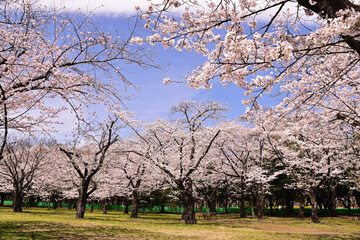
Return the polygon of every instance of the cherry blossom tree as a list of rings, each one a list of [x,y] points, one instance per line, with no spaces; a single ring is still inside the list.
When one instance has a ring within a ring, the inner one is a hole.
[[[246,217],[245,208],[245,201],[248,190],[247,182],[248,166],[251,165],[251,155],[253,148],[253,142],[250,137],[250,129],[242,127],[241,125],[235,124],[229,124],[225,131],[223,135],[222,141],[219,141],[217,149],[219,150],[218,156],[221,161],[219,165],[219,171],[223,172],[226,176],[230,177],[233,186],[237,186],[235,191],[236,193],[233,197],[237,198],[239,202],[240,217]]]
[[[162,172],[162,176],[173,188],[178,190],[180,195],[179,198],[184,208],[182,218],[186,224],[196,224],[194,208],[195,201],[194,197],[193,180],[194,176],[205,160],[215,141],[220,133],[220,129],[205,126],[209,121],[221,119],[223,111],[228,109],[215,101],[199,102],[185,101],[172,108],[172,113],[180,116],[171,122],[159,119],[148,125],[145,131],[140,136],[144,143],[147,147],[141,152],[135,152],[144,157],[154,166]]]
[[[318,191],[325,183],[330,182],[336,186],[338,179],[344,179],[344,172],[353,167],[356,162],[356,160],[347,149],[348,143],[342,124],[341,120],[334,120],[331,114],[315,111],[310,112],[302,112],[289,116],[285,119],[281,120],[277,117],[277,129],[271,133],[268,139],[268,145],[270,150],[277,154],[279,162],[278,164],[284,167],[282,171],[291,176],[292,182],[290,182],[288,187],[304,191],[310,196],[312,209],[312,221],[316,223],[319,222],[318,207],[316,196]]]
[[[60,151],[64,153],[64,158],[66,156],[67,164],[71,166],[73,171],[73,183],[76,187],[78,192],[76,215],[76,218],[84,218],[86,202],[88,198],[97,188],[97,184],[94,180],[94,176],[102,169],[107,158],[107,153],[109,149],[118,139],[117,131],[118,127],[116,124],[118,119],[112,120],[110,119],[107,123],[97,125],[99,129],[95,129],[91,126],[87,125],[80,133],[79,138],[74,141],[73,144],[59,147]],[[86,144],[82,145],[82,140],[86,140]],[[97,136],[94,134],[100,134]]]
[[[194,88],[211,88],[213,79],[218,79],[224,86],[234,83],[246,90],[244,94],[250,97],[242,102],[249,105],[254,109],[258,108],[258,100],[266,93],[282,94],[285,98],[277,110],[282,113],[291,112],[306,103],[310,106],[316,106],[321,99],[334,97],[333,93],[343,87],[355,93],[359,83],[359,69],[360,39],[359,30],[360,7],[357,1],[347,0],[332,1],[328,0],[266,0],[262,1],[248,0],[228,0],[224,1],[212,0],[204,2],[189,0],[167,0],[160,3],[153,1],[150,7],[139,14],[146,20],[145,27],[153,30],[154,34],[144,39],[138,37],[134,40],[140,44],[146,42],[153,44],[160,43],[166,48],[194,51],[205,56],[207,60],[186,77],[189,85]],[[177,8],[181,12],[180,16],[172,14]],[[164,82],[168,83],[171,79],[166,78]]]
[[[22,207],[24,196],[34,187],[33,185],[36,179],[42,175],[46,175],[44,166],[50,162],[49,159],[51,158],[50,153],[52,148],[47,143],[29,139],[16,139],[5,146],[4,153],[4,157],[0,164],[0,175],[3,181],[10,185],[11,192],[13,199],[13,212],[22,212]]]
[[[342,128],[337,135],[337,141],[342,142],[342,136],[356,136],[360,123],[358,107],[359,97],[359,66],[360,42],[359,27],[360,9],[358,1],[344,0],[337,1],[323,0],[272,1],[232,0],[224,1],[210,0],[205,3],[190,0],[164,1],[160,3],[153,2],[147,10],[141,12],[141,16],[146,20],[145,27],[153,30],[154,34],[143,39],[139,38],[133,40],[139,44],[146,42],[153,44],[161,43],[165,48],[173,48],[180,51],[184,50],[195,51],[208,59],[185,78],[192,88],[211,88],[213,80],[219,80],[224,86],[234,83],[243,88],[248,99],[242,102],[250,107],[246,113],[251,115],[251,109],[261,111],[259,100],[265,94],[273,93],[283,98],[274,110],[280,119],[293,112],[297,112],[305,118],[302,112],[318,111],[330,118],[317,117],[317,121],[329,122],[341,119],[343,124],[352,126],[352,130],[348,131],[349,127]],[[328,153],[317,152],[317,158],[321,158]],[[270,148],[274,139],[270,136],[267,143]],[[264,129],[271,135],[272,127],[268,126]],[[352,146],[358,145],[358,139],[354,137]],[[180,15],[170,14],[177,9],[181,11]],[[167,77],[163,83],[172,82]],[[291,119],[284,126],[291,125]],[[277,119],[269,125],[276,125]],[[281,131],[287,131],[286,127]]]
[[[107,214],[107,210],[106,207],[110,199],[118,195],[120,191],[121,185],[120,179],[116,177],[114,169],[114,162],[110,159],[104,162],[104,164],[97,174],[93,178],[93,180],[96,184],[96,191],[95,191],[89,195],[89,199],[91,199],[91,207],[90,212],[92,212],[94,207],[94,202],[100,203],[103,214]],[[107,158],[111,158],[110,156]]]
[[[0,126],[2,130],[1,137],[0,158],[5,146],[9,128],[21,131],[32,131],[45,128],[51,131],[51,123],[57,123],[57,117],[60,112],[68,109],[74,112],[76,117],[83,119],[82,113],[89,104],[102,104],[114,109],[120,107],[123,93],[117,89],[122,84],[121,90],[132,85],[122,72],[126,65],[135,64],[143,67],[151,66],[151,55],[141,47],[131,44],[130,39],[133,32],[121,34],[115,31],[107,32],[101,29],[93,20],[91,12],[85,14],[76,12],[68,12],[64,9],[50,9],[40,5],[34,0],[5,0],[0,2],[0,96]],[[54,100],[63,103],[53,104]]]
[[[216,157],[209,154],[206,160],[198,170],[196,174],[193,177],[193,184],[196,190],[197,195],[196,193],[195,197],[200,201],[199,212],[200,212],[203,206],[202,202],[206,204],[209,209],[209,213],[212,215],[216,214],[216,196],[220,189],[225,178],[224,174],[215,170],[215,166],[217,165],[217,161]]]
[[[218,170],[225,174],[234,187],[234,197],[239,200],[240,217],[245,217],[245,200],[248,199],[250,203],[252,214],[255,215],[254,206],[256,206],[258,219],[260,219],[264,216],[265,202],[265,194],[269,188],[269,182],[277,176],[272,174],[267,163],[273,159],[274,154],[269,154],[266,150],[266,144],[264,131],[260,126],[250,127],[233,122],[223,123],[223,134],[221,140],[217,142],[217,147],[218,151],[217,155],[221,162],[218,167]]]
[[[50,211],[50,203],[53,202],[53,209],[56,209],[58,201],[63,199],[65,196],[65,192],[69,190],[72,186],[68,185],[70,181],[68,176],[63,173],[67,171],[64,167],[62,154],[58,150],[56,144],[51,143],[49,151],[52,157],[47,159],[47,163],[40,169],[44,174],[39,175],[35,178],[33,183],[32,192],[28,194],[31,197],[35,196],[40,198],[43,201],[48,201],[48,208]]]
[[[132,200],[131,205],[131,213],[130,218],[138,218],[138,211],[139,205],[141,198],[141,194],[147,190],[149,194],[151,191],[151,181],[155,177],[150,173],[148,164],[142,157],[137,154],[129,152],[130,153],[124,153],[117,159],[121,158],[122,161],[119,161],[117,165],[117,170],[121,172],[123,176],[122,186],[124,191],[128,191],[129,195]]]

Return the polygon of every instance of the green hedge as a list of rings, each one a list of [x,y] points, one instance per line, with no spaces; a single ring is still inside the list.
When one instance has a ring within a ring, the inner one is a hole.
[[[350,210],[346,208],[337,208],[336,211],[338,215],[347,215],[360,214],[360,208],[354,208]],[[170,213],[182,213],[184,208],[180,207],[165,207],[165,212]],[[155,206],[151,208],[139,208],[139,211],[148,212],[160,212],[162,207]],[[122,205],[107,205],[106,208],[108,210],[118,210],[123,211],[125,207]],[[273,214],[278,215],[285,215],[285,208],[273,208]],[[33,202],[30,206],[37,207],[48,207],[48,202]],[[228,213],[238,213],[240,212],[238,207],[228,207]],[[320,209],[319,214],[324,216],[328,214],[328,209]],[[307,215],[311,215],[311,207],[305,207],[304,213]],[[217,213],[224,214],[225,212],[225,208],[217,208],[216,211]],[[12,206],[12,201],[4,201],[4,206]],[[296,208],[292,210],[292,214],[298,214],[299,210],[300,209]],[[101,210],[101,205],[94,204],[94,209]],[[251,209],[246,207],[245,211],[247,215],[251,214]],[[204,207],[201,210],[201,212],[208,212],[210,208]],[[68,207],[68,203],[61,203],[61,207],[66,208]],[[265,212],[266,214],[270,214],[270,209],[266,207]],[[91,204],[87,204],[85,208],[89,209],[91,208]],[[23,202],[24,206],[26,206],[29,204],[27,202]],[[198,212],[199,208],[195,208],[195,212]],[[50,203],[50,207],[53,207],[53,203]],[[72,204],[72,208],[75,206]],[[131,210],[131,207],[128,209]]]

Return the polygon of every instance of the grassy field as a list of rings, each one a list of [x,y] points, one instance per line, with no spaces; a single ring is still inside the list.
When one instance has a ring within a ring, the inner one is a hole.
[[[187,225],[179,221],[180,215],[149,213],[140,213],[140,219],[131,219],[121,212],[109,211],[107,215],[103,215],[99,210],[93,213],[85,212],[85,219],[75,219],[75,211],[62,209],[48,211],[41,208],[34,208],[24,209],[24,213],[13,213],[10,208],[2,207],[0,211],[0,239],[169,239],[173,240],[178,239],[360,239],[360,221],[355,221],[350,217],[322,218],[320,224],[312,224],[309,219],[300,220],[296,218],[265,217],[262,221],[250,218],[240,219],[235,215],[224,215],[212,220],[201,220],[195,225]]]

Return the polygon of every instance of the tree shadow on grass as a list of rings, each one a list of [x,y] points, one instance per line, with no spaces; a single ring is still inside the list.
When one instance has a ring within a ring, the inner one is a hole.
[[[80,240],[91,239],[150,239],[168,238],[161,233],[153,232],[143,229],[140,231],[137,229],[133,229],[123,228],[119,226],[89,226],[81,227],[68,224],[61,224],[45,222],[23,221],[9,221],[5,222],[0,222],[0,239],[34,239],[38,240],[59,239],[76,239]]]

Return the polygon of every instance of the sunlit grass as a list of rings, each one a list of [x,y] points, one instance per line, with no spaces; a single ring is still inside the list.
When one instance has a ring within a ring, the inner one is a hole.
[[[241,219],[234,215],[221,215],[215,220],[201,220],[195,225],[186,225],[180,221],[180,215],[170,214],[140,213],[140,219],[130,219],[129,215],[125,215],[121,212],[110,211],[104,216],[99,210],[93,213],[85,212],[85,219],[75,219],[75,211],[64,209],[50,210],[35,208],[24,209],[24,213],[13,213],[10,208],[2,207],[0,211],[0,239],[173,239],[295,239],[360,239],[360,221],[355,221],[350,217],[328,218],[322,218],[320,224],[312,224],[309,219],[302,220],[295,218],[267,217],[260,221],[252,218]]]

